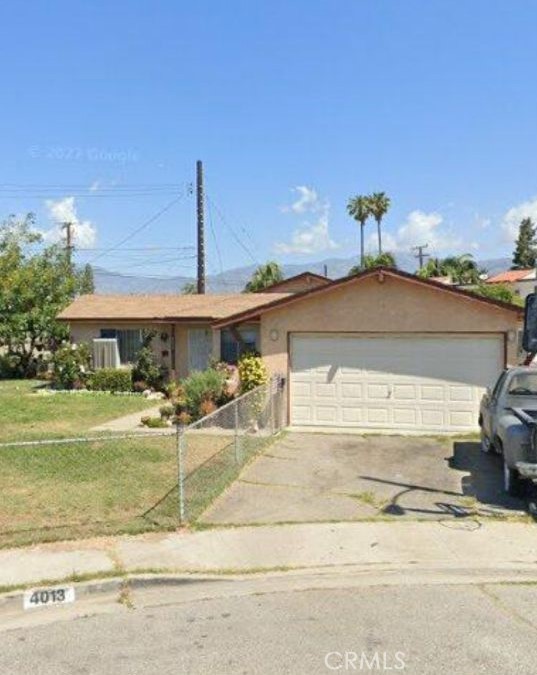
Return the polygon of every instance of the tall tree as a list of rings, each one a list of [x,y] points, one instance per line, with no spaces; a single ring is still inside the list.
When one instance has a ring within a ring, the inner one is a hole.
[[[390,198],[383,192],[376,193],[373,193],[369,198],[369,206],[371,214],[374,218],[377,224],[378,240],[378,250],[380,256],[382,253],[382,242],[381,225],[383,218],[389,210],[391,203]]]
[[[397,269],[397,264],[394,255],[390,252],[386,251],[379,255],[365,255],[363,265],[352,267],[349,271],[349,276],[357,274],[365,270],[382,266]]]
[[[536,267],[537,251],[536,228],[531,218],[524,218],[520,223],[518,235],[512,261],[512,269],[525,269]]]
[[[11,216],[0,227],[0,348],[3,374],[26,376],[35,375],[40,363],[44,361],[47,354],[60,342],[68,337],[68,326],[56,320],[57,314],[69,304],[75,295],[79,293],[83,285],[83,274],[73,272],[65,249],[59,245],[48,246],[36,252],[32,245],[43,242],[41,236],[36,232],[34,215],[30,214],[21,220]]]
[[[360,225],[360,266],[364,268],[365,255],[364,244],[364,231],[366,223],[371,214],[370,201],[367,196],[357,195],[349,200],[347,207],[348,212]]]
[[[261,291],[270,286],[283,280],[282,270],[277,262],[271,261],[258,267],[253,274],[251,279],[245,286],[244,292],[256,292]]]
[[[78,290],[80,294],[93,294],[95,291],[94,275],[92,266],[88,262],[83,268],[80,273],[79,284],[79,288]]]

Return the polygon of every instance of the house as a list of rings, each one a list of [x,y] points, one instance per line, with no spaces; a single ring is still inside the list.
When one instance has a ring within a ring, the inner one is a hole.
[[[329,284],[331,280],[324,276],[309,272],[304,272],[276,283],[263,290],[264,293],[284,292],[285,293],[296,293],[301,292]]]
[[[236,363],[241,352],[249,350],[259,350],[259,337],[258,326],[245,324],[238,330],[234,328],[220,331],[214,336],[211,327],[214,321],[294,293],[302,292],[331,283],[326,277],[309,272],[304,272],[275,284],[261,292],[253,294],[193,295],[85,295],[78,298],[60,314],[58,318],[69,323],[72,341],[91,343],[97,340],[116,340],[119,365],[127,365],[133,362],[141,343],[143,330],[151,330],[156,333],[152,346],[159,361],[173,377],[184,377],[191,371],[205,369],[213,353],[230,363]]]
[[[116,332],[123,360],[128,360],[135,332],[148,325],[160,332],[154,346],[172,372],[180,377],[207,364],[210,357],[232,361],[243,347],[255,347],[262,355],[270,372],[285,377],[286,416],[290,426],[300,428],[338,427],[411,432],[463,432],[477,429],[480,397],[507,364],[517,364],[517,331],[521,316],[521,308],[390,268],[378,268],[294,293],[269,292],[221,296],[81,296],[59,316],[70,323],[73,339],[78,341]]]
[[[505,284],[515,293],[524,299],[530,294],[534,292],[536,284],[536,271],[534,267],[529,269],[515,270],[510,270],[493,275],[486,280],[486,284]]]
[[[462,432],[476,430],[480,399],[486,387],[493,385],[505,365],[517,363],[517,331],[521,316],[521,308],[393,269],[377,268],[300,293],[283,297],[217,321],[212,325],[215,332],[247,324],[259,326],[260,350],[270,371],[286,376],[286,412],[289,425],[300,428],[347,427],[413,432]]]
[[[156,335],[152,342],[152,347],[160,363],[166,367],[172,377],[183,378],[191,371],[206,369],[212,355],[235,363],[241,351],[260,348],[258,325],[249,322],[213,333],[212,326],[214,322],[289,296],[289,293],[244,293],[243,294],[211,295],[83,295],[75,299],[57,318],[69,324],[72,341],[76,343],[86,342],[91,344],[96,339],[115,338],[118,342],[120,365],[127,365],[134,362],[137,352],[141,345],[143,330],[152,330]]]

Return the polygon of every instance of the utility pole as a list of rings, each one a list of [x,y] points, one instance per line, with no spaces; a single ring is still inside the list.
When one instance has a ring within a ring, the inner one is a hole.
[[[64,222],[62,227],[66,232],[66,243],[65,248],[67,255],[67,259],[69,267],[71,267],[72,261],[73,244],[72,241],[72,222]]]
[[[196,164],[197,192],[197,294],[205,294],[205,244],[204,221],[204,198],[203,175],[203,168],[202,161],[198,160]]]
[[[417,252],[414,257],[419,259],[419,269],[421,270],[423,267],[424,259],[431,256],[427,253],[424,253],[424,249],[428,248],[428,244],[423,245],[415,246],[414,246],[412,250],[417,251]]]

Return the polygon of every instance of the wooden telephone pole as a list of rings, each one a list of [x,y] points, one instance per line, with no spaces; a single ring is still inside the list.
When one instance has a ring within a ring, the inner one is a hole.
[[[72,263],[73,242],[72,229],[72,222],[65,222],[62,227],[66,232],[66,243],[65,248],[67,255],[67,260],[70,267]]]
[[[414,257],[418,258],[419,262],[419,269],[421,270],[423,267],[424,259],[431,256],[427,253],[424,253],[424,249],[428,248],[428,244],[424,245],[415,246],[414,245],[413,250],[417,251],[417,252]]]
[[[197,294],[205,294],[205,242],[204,219],[204,197],[203,174],[203,168],[202,161],[198,160],[196,164],[197,192]]]

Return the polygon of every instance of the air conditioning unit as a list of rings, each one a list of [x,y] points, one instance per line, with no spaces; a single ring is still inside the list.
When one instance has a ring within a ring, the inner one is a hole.
[[[118,342],[116,338],[98,338],[93,340],[93,365],[94,369],[109,368],[120,368],[120,357],[119,353]]]

